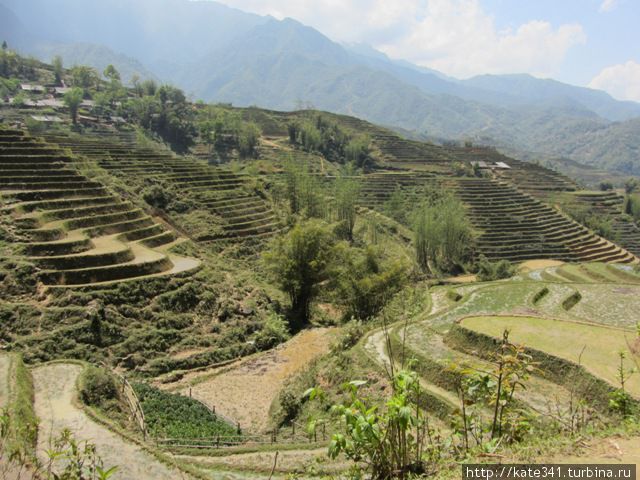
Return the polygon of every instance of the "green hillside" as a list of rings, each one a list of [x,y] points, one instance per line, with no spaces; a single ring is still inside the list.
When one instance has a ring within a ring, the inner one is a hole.
[[[460,462],[481,461],[489,452],[511,462],[554,461],[583,452],[578,445],[619,436],[633,442],[638,436],[638,379],[631,370],[638,360],[637,320],[640,236],[634,193],[583,190],[576,181],[542,165],[520,161],[487,147],[408,140],[389,129],[353,117],[308,109],[289,112],[189,101],[180,89],[147,81],[126,88],[116,69],[58,68],[8,52],[4,53],[2,85],[9,99],[0,109],[0,346],[9,353],[0,357],[0,406],[4,406],[1,450],[29,470],[37,459],[58,472],[68,467],[47,454],[84,455],[72,442],[90,440],[106,467],[116,464],[122,474],[164,479],[290,475],[339,475],[351,471],[374,472],[395,461],[405,468],[447,479]],[[393,441],[360,437],[358,422],[403,436],[412,457],[399,460],[386,452],[378,464],[357,463],[359,458],[378,458],[369,447]],[[46,441],[60,437],[51,450]]]

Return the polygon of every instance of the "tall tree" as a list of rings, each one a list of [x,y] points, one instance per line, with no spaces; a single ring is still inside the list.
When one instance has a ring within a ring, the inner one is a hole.
[[[318,285],[331,277],[330,273],[335,264],[338,250],[336,239],[329,227],[319,220],[309,220],[298,224],[284,236],[276,239],[270,250],[264,254],[263,258],[266,266],[273,279],[288,296],[291,302],[291,326],[297,330],[309,321],[311,304],[317,293]]]
[[[89,88],[93,87],[99,82],[99,77],[97,73],[93,68],[85,66],[75,66],[71,68],[71,76],[72,86],[82,88],[86,93]]]
[[[356,220],[356,211],[361,188],[359,179],[357,178],[355,169],[350,166],[346,166],[335,181],[335,198],[337,219],[340,223],[339,232],[349,241],[353,241],[353,232]]]
[[[121,79],[120,74],[116,68],[111,64],[109,64],[105,69],[103,73],[104,76],[112,83],[116,82],[120,82]]]
[[[430,272],[430,263],[442,272],[451,272],[460,268],[469,257],[473,242],[473,230],[466,214],[464,207],[460,201],[452,195],[439,190],[424,193],[426,197],[413,214],[414,243],[416,250],[416,261],[424,272]]]
[[[64,98],[64,102],[69,109],[73,124],[77,124],[77,116],[79,107],[82,102],[84,94],[82,88],[74,87],[65,94]]]
[[[62,84],[63,69],[63,61],[61,57],[62,56],[57,55],[53,58],[52,62],[55,78],[55,82],[58,86]]]

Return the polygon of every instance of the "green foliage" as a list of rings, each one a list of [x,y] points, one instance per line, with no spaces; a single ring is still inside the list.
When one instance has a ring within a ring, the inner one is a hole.
[[[349,140],[349,141],[345,148],[345,161],[349,163],[353,163],[357,168],[366,169],[371,166],[372,160],[370,153],[370,149],[371,139],[366,135],[360,135]]]
[[[317,220],[309,220],[298,224],[284,236],[275,239],[268,251],[263,254],[263,259],[266,267],[272,278],[289,297],[292,305],[292,327],[296,329],[308,322],[310,315],[310,309],[311,303],[317,293],[319,284],[331,277],[331,273],[337,253],[337,246],[336,239],[329,226]]]
[[[424,458],[428,441],[426,414],[419,405],[423,394],[418,376],[414,372],[400,371],[392,377],[392,393],[383,410],[371,404],[360,394],[359,389],[368,382],[355,380],[342,385],[348,399],[331,407],[332,414],[340,419],[342,432],[333,434],[328,451],[328,456],[334,459],[343,454],[354,463],[350,473],[352,478],[399,479],[406,479],[425,472],[426,466]],[[323,397],[318,388],[311,388],[306,393],[310,399]]]
[[[601,182],[599,185],[600,190],[603,191],[609,191],[613,190],[613,184],[610,182]]]
[[[52,59],[52,65],[54,73],[56,85],[62,85],[62,79],[64,71],[63,66],[63,61],[61,56],[57,55]]]
[[[636,412],[636,403],[631,395],[626,391],[626,385],[631,376],[638,373],[635,369],[626,367],[625,362],[626,356],[626,352],[622,351],[618,353],[619,363],[617,369],[616,376],[621,386],[610,393],[609,408],[613,411],[618,413],[624,418],[632,417]]]
[[[44,476],[46,480],[107,480],[113,476],[117,471],[119,467],[105,467],[103,461],[97,454],[95,445],[87,441],[78,441],[68,429],[64,429],[58,438],[53,441],[53,448],[47,451],[48,458],[49,462]],[[53,468],[61,462],[62,468]]]
[[[385,202],[383,206],[383,212],[389,217],[402,224],[407,224],[408,222],[407,210],[408,206],[408,201],[401,187],[397,187]]]
[[[71,84],[75,87],[83,90],[83,94],[88,94],[89,89],[94,87],[99,84],[99,77],[95,69],[87,66],[77,65],[70,69]]]
[[[344,249],[335,279],[336,287],[337,301],[345,307],[345,317],[366,320],[371,318],[378,314],[394,295],[400,290],[407,280],[407,265],[398,260],[390,260],[382,261],[382,253],[373,247],[369,247],[364,250],[354,248]]]
[[[603,237],[614,241],[616,240],[611,220],[591,210],[588,206],[568,203],[563,206],[564,211],[572,218],[576,221],[584,225],[592,230],[597,234]]]
[[[473,231],[465,210],[461,202],[451,194],[438,191],[428,192],[426,198],[413,214],[414,243],[416,252],[416,260],[420,268],[425,272],[431,271],[431,265],[441,272],[456,272],[470,257],[472,252],[471,248],[473,241]]]
[[[462,437],[465,450],[468,451],[472,442],[485,450],[493,450],[501,443],[512,443],[522,441],[531,429],[531,418],[518,407],[515,397],[516,390],[525,390],[531,374],[538,371],[537,366],[523,345],[515,345],[509,341],[509,331],[505,330],[497,349],[491,355],[491,369],[479,369],[472,365],[464,364],[452,364],[449,369],[457,378],[457,388],[461,404],[460,412],[461,422],[455,426],[458,434]],[[492,414],[488,423],[483,416],[483,409],[491,410]]]
[[[193,111],[182,90],[168,85],[163,85],[159,88],[153,81],[144,81],[140,89],[146,94],[144,96],[130,99],[122,104],[123,113],[135,122],[144,128],[155,133],[178,150],[185,150],[193,141],[196,131]],[[112,85],[120,84],[116,81]]]
[[[116,380],[110,373],[103,369],[93,366],[88,366],[82,373],[80,381],[80,395],[83,402],[88,405],[93,406],[100,407],[118,398],[118,390]]]
[[[640,188],[640,181],[636,178],[630,178],[625,182],[624,186],[626,195],[627,194],[631,194],[639,190]]]
[[[284,342],[290,338],[289,326],[283,317],[273,312],[270,312],[262,328],[258,332],[254,338],[256,348],[261,351],[272,348]]]
[[[233,149],[237,149],[240,158],[255,158],[258,154],[257,150],[261,133],[259,125],[254,122],[244,122],[239,113],[220,106],[208,105],[200,109],[196,120],[197,128],[200,139],[222,157],[226,157]]]
[[[481,281],[490,281],[509,278],[515,274],[517,267],[507,260],[500,260],[496,262],[492,262],[482,255],[481,255],[477,264],[478,271],[477,278]]]
[[[218,418],[205,406],[201,403],[188,397],[177,394],[168,393],[146,384],[136,383],[132,385],[137,394],[144,412],[149,432],[153,436],[179,439],[180,438],[210,438],[220,435],[234,435],[238,433],[236,427],[228,424]]]
[[[8,97],[19,91],[20,84],[18,79],[9,79],[11,78],[6,79],[0,77],[0,98]]]
[[[347,133],[341,129],[337,123],[325,116],[319,114],[314,117],[295,121],[287,125],[290,142],[308,152],[316,152],[322,154],[328,161],[343,163],[354,161],[357,166],[364,167],[369,159],[369,144],[366,137],[351,139]],[[352,142],[347,154],[347,147],[351,140]]]
[[[284,169],[286,196],[291,214],[299,214],[307,218],[322,218],[325,214],[325,202],[323,201],[322,188],[319,181],[316,176],[311,173],[307,162],[297,162],[293,157],[289,157],[284,164]]]
[[[76,124],[77,120],[78,110],[83,100],[84,94],[82,89],[75,87],[68,91],[64,96],[64,103],[69,109],[72,119],[73,123]]]
[[[6,443],[4,449],[8,457],[16,456],[25,458],[34,454],[36,449],[38,430],[38,421],[33,404],[34,389],[31,373],[25,365],[21,355],[12,355],[10,365],[10,375],[8,379],[11,385],[9,398],[7,402],[5,432]]]
[[[257,149],[259,142],[261,131],[258,125],[252,122],[248,122],[242,124],[239,130],[237,143],[238,145],[238,151],[241,158],[253,158],[257,156]]]
[[[12,50],[3,48],[0,52],[0,76],[7,78],[12,77],[16,77],[21,79],[34,80],[38,78],[37,69],[39,62],[34,59],[22,57]]]
[[[628,194],[625,206],[625,213],[630,214],[636,222],[640,222],[640,195],[636,194]]]
[[[581,301],[582,297],[581,293],[577,291],[576,291],[568,297],[563,301],[562,306],[564,310],[568,311]]]
[[[356,213],[361,187],[359,180],[353,177],[355,173],[352,168],[348,168],[335,180],[335,190],[334,199],[335,197],[337,219],[339,223],[338,234],[349,241],[353,240],[353,232],[356,220]]]
[[[462,295],[460,293],[453,289],[448,289],[446,293],[447,298],[454,302],[458,302],[462,299]]]
[[[550,292],[549,288],[546,286],[541,289],[533,296],[532,301],[534,305],[540,302],[543,298],[547,296]]]
[[[148,187],[143,190],[142,195],[143,199],[150,205],[156,208],[165,210],[173,198],[171,196],[161,185],[155,184],[149,187]]]

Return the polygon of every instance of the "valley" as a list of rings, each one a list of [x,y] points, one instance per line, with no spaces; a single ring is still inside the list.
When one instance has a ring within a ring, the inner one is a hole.
[[[381,471],[390,463],[436,478],[458,478],[460,464],[498,460],[504,463],[607,459],[637,463],[640,402],[638,307],[640,296],[640,229],[633,188],[589,189],[564,174],[472,142],[439,144],[408,139],[389,129],[357,118],[313,109],[282,111],[189,101],[182,90],[153,81],[127,88],[110,68],[101,75],[81,67],[63,68],[4,52],[11,57],[10,100],[0,106],[0,400],[0,469],[10,479],[18,469],[34,479],[90,479],[357,478]],[[38,107],[19,101],[26,81],[42,86],[42,92],[29,94],[33,102],[52,98],[61,82],[72,84],[59,107]],[[389,431],[402,437],[411,455],[398,459],[399,446]],[[408,478],[408,474],[388,472],[379,478]],[[96,77],[83,86],[83,71]]]

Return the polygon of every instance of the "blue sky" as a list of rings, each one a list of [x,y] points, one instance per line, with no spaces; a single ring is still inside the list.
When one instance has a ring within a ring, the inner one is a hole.
[[[640,0],[218,0],[222,3],[247,11],[272,15],[278,18],[290,17],[316,28],[335,41],[367,43],[394,58],[402,58],[458,78],[466,78],[480,74],[528,73],[543,78],[552,78],[572,84],[603,89],[620,99],[640,100]]]
[[[569,50],[557,76],[559,80],[577,84],[586,85],[604,68],[611,65],[624,63],[630,60],[640,63],[640,0],[619,0],[615,2],[609,2],[609,10],[600,9],[604,2],[600,0],[535,0],[531,1],[495,0],[481,0],[485,9],[493,15],[499,29],[513,27],[532,19],[545,19],[556,25],[575,23],[582,25],[587,38],[585,44]]]

